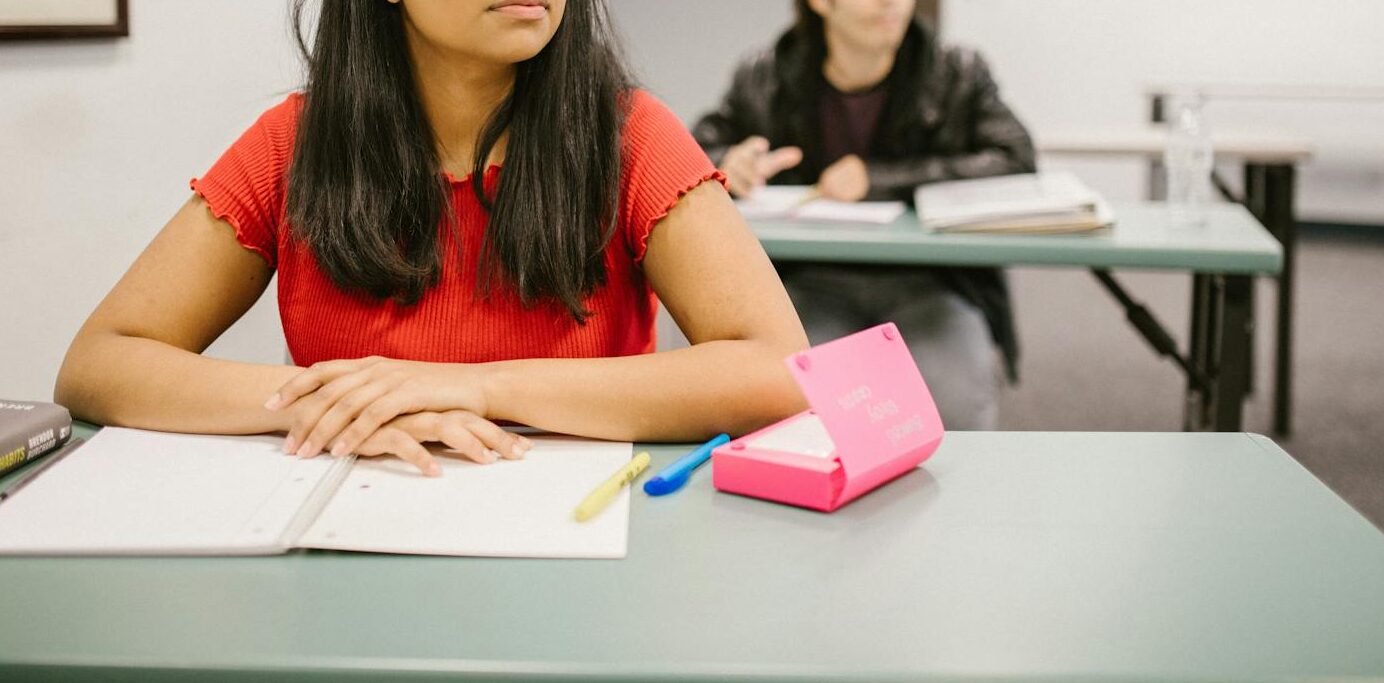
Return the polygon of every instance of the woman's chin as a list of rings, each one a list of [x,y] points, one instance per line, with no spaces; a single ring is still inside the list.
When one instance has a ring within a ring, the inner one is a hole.
[[[484,55],[489,61],[512,64],[528,60],[540,53],[549,42],[549,35],[545,28],[522,26],[513,26],[503,30],[496,31],[486,45],[480,46]]]

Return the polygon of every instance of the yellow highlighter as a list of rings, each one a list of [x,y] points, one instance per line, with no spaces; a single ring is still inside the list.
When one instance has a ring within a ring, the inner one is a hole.
[[[614,474],[594,489],[575,509],[575,519],[579,522],[587,521],[602,511],[619,492],[622,487],[631,482],[649,465],[651,459],[648,452],[640,452]]]

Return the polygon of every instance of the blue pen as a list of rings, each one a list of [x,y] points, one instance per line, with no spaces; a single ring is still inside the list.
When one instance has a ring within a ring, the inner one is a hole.
[[[707,461],[714,449],[729,442],[730,436],[724,433],[719,435],[668,465],[643,484],[644,491],[651,496],[659,496],[673,493],[682,487],[689,479],[692,472]]]

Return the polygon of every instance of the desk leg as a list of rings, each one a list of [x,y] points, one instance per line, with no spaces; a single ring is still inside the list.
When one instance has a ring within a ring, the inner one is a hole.
[[[1208,420],[1207,410],[1213,380],[1210,376],[1208,357],[1208,333],[1211,328],[1209,318],[1210,276],[1194,272],[1192,279],[1190,310],[1190,324],[1188,358],[1190,367],[1202,376],[1208,378],[1208,384],[1199,388],[1189,374],[1184,411],[1183,431],[1205,431]]]
[[[1297,224],[1294,213],[1295,167],[1287,164],[1266,165],[1260,164],[1247,164],[1245,168],[1245,197],[1247,207],[1283,245],[1283,267],[1278,279],[1278,294],[1274,391],[1273,432],[1279,436],[1288,436],[1291,430],[1294,286]]]
[[[1253,277],[1246,275],[1227,275],[1214,278],[1219,288],[1219,330],[1213,352],[1213,405],[1211,411],[1211,428],[1217,431],[1243,431],[1243,408],[1249,385],[1249,361],[1253,335],[1253,321],[1250,308]]]
[[[1191,366],[1204,373],[1208,380],[1201,390],[1189,382],[1183,429],[1190,431],[1243,431],[1243,405],[1249,389],[1250,350],[1253,336],[1253,321],[1251,310],[1252,277],[1244,275],[1213,275],[1197,274],[1193,276],[1191,330],[1189,342],[1189,361]]]

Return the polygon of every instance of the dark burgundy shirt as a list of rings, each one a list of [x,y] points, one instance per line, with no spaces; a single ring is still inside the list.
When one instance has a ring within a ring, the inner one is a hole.
[[[842,157],[853,154],[867,160],[873,144],[876,130],[887,99],[887,89],[881,84],[869,90],[853,93],[840,92],[823,78],[820,91],[819,112],[825,165],[829,165]]]

